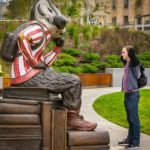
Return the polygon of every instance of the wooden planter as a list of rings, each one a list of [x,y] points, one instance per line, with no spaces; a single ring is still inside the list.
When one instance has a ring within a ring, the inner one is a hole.
[[[3,88],[10,87],[11,83],[11,81],[10,77],[3,77]]]
[[[79,76],[83,87],[98,86],[111,86],[112,82],[112,75],[110,74],[100,73],[92,74],[94,73],[89,73],[87,74],[77,74],[77,76]]]
[[[102,86],[111,86],[112,84],[112,74],[106,73],[94,73],[96,74],[90,73],[84,73],[82,74],[77,74],[75,75],[79,76],[83,87]],[[10,87],[11,81],[9,77],[4,77],[3,80],[3,88]]]

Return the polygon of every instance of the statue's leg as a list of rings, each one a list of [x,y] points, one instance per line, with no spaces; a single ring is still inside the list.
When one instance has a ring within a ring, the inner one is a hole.
[[[63,105],[68,109],[68,128],[72,129],[81,130],[91,130],[97,127],[95,123],[91,123],[87,121],[86,121],[81,117],[79,115],[81,104],[81,85],[79,77],[76,76],[72,74],[63,73],[59,73],[48,69],[47,70],[38,74],[31,79],[24,83],[17,86],[26,87],[36,87],[47,88],[53,93],[61,93],[63,101]]]
[[[63,73],[59,73],[51,70],[52,69],[47,69],[47,70],[38,74],[29,80],[23,83],[18,85],[18,86],[23,87],[37,87],[50,89],[48,90],[53,93],[59,94],[61,93],[63,101],[64,107],[66,107],[68,109],[79,109],[81,105],[81,86],[79,77],[76,76],[72,74]]]

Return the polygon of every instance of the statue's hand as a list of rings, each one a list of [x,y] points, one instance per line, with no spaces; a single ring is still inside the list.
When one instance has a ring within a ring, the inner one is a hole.
[[[39,63],[33,68],[38,69],[44,69],[44,71],[47,67],[41,62],[37,62]]]
[[[57,45],[55,46],[62,47],[64,46],[64,39],[60,37],[61,38],[53,38],[53,42]]]

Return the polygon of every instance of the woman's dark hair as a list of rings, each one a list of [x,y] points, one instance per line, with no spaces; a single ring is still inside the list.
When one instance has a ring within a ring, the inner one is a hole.
[[[129,45],[122,48],[126,48],[127,52],[128,50],[128,55],[130,59],[130,63],[132,67],[137,67],[135,66],[139,65],[140,62],[136,55],[136,51],[134,47]],[[121,55],[121,60],[125,66],[126,63],[126,59],[125,61]]]

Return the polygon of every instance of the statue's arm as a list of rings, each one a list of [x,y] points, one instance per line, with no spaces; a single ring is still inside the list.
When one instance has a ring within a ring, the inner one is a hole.
[[[47,66],[50,66],[54,61],[57,57],[60,52],[61,52],[62,48],[64,45],[64,39],[61,37],[57,38],[54,38],[52,39],[55,44],[55,45],[52,51],[47,54],[44,58],[44,61]]]
[[[47,65],[45,66],[50,66],[55,60],[61,51],[61,47],[59,47],[55,46],[52,51],[49,52],[49,53],[44,56],[44,63]]]
[[[29,62],[30,66],[35,67],[38,65],[38,61],[36,57],[33,55],[31,47],[31,44],[36,44],[39,40],[43,38],[42,30],[35,28],[31,27],[33,28],[28,28],[28,30],[24,30],[21,32],[20,33],[18,39],[18,46],[20,51],[27,61]]]

